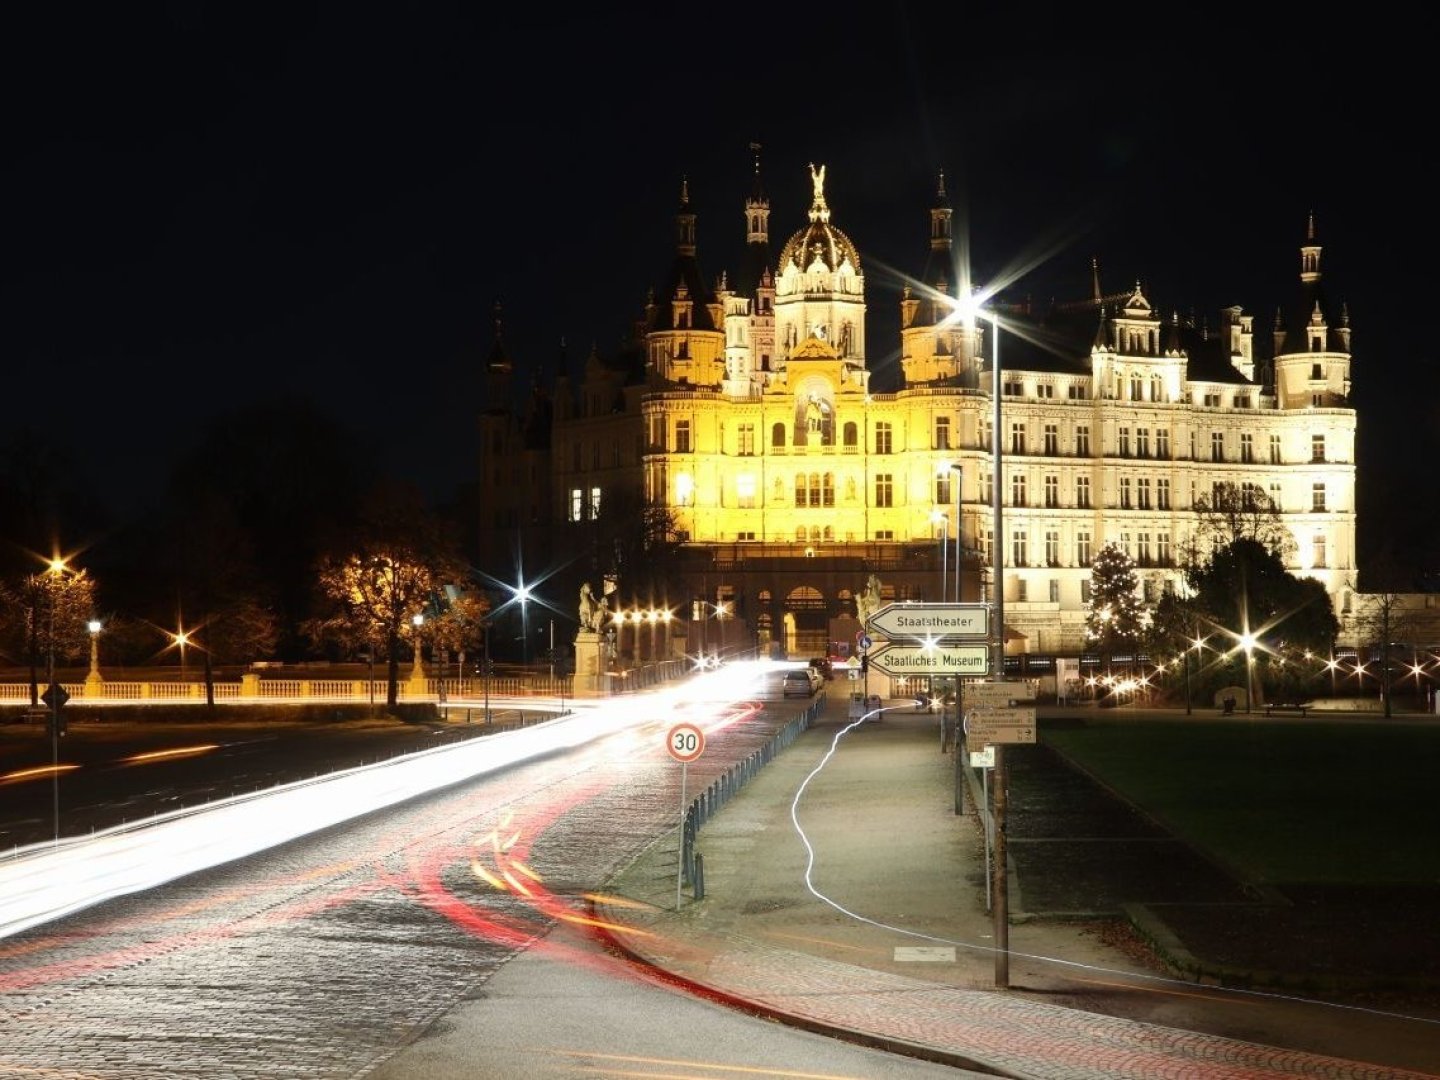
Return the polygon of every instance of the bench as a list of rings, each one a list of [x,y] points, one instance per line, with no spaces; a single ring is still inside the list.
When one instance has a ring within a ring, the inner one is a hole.
[[[1309,703],[1271,703],[1265,705],[1265,716],[1271,716],[1273,712],[1298,712],[1303,718],[1311,706]]]

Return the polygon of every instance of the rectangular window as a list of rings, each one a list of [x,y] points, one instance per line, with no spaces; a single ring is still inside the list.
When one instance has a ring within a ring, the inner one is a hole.
[[[1028,535],[1026,530],[1018,529],[1012,535],[1012,566],[1023,567],[1028,565]]]
[[[1326,486],[1323,482],[1312,484],[1312,511],[1318,512],[1322,512],[1326,510]]]
[[[1170,434],[1168,429],[1157,429],[1156,434],[1156,455],[1159,459],[1166,460],[1170,460]]]
[[[1041,384],[1037,385],[1036,392],[1038,398],[1047,399],[1054,399],[1054,386],[1050,384]]]
[[[1157,508],[1164,510],[1170,509],[1170,487],[1171,483],[1168,478],[1161,478],[1156,481],[1156,488]]]
[[[1051,566],[1060,566],[1060,559],[1059,548],[1060,540],[1058,531],[1047,531],[1045,539],[1045,549],[1046,565]]]
[[[1149,457],[1149,430],[1145,428],[1138,428],[1136,432],[1136,453],[1138,457],[1145,458]]]
[[[569,509],[569,521],[579,521],[583,520],[583,489],[579,488],[575,488],[570,490]]]
[[[835,504],[835,488],[834,475],[830,473],[826,473],[821,477],[822,487],[822,505],[826,507],[833,507]]]
[[[1323,462],[1326,460],[1325,437],[1323,434],[1312,435],[1312,462]]]
[[[602,491],[598,486],[590,488],[590,495],[588,513],[592,520],[600,518]]]
[[[876,530],[874,538],[878,541],[893,541],[894,537],[893,530],[884,529],[886,530]]]
[[[1082,603],[1088,604],[1091,599],[1091,581],[1089,577],[1081,579],[1081,597]]]
[[[737,451],[740,456],[753,456],[755,452],[755,425],[750,423],[746,423],[738,425],[738,438]]]
[[[1044,506],[1051,508],[1059,507],[1058,482],[1058,476],[1054,475],[1047,475],[1044,479]]]
[[[1141,532],[1137,534],[1137,545],[1136,558],[1138,563],[1143,566],[1149,565],[1151,556],[1150,543],[1150,533]]]
[[[1046,424],[1044,428],[1044,454],[1052,456],[1059,454],[1058,445],[1058,424],[1051,424]]]
[[[1077,532],[1076,543],[1076,563],[1080,566],[1090,566],[1092,561],[1092,541],[1090,532],[1086,530]]]
[[[691,424],[689,420],[677,420],[676,425],[676,453],[691,453]]]
[[[749,509],[756,508],[756,492],[757,488],[756,477],[752,474],[739,474],[736,478],[737,504],[740,508]]]
[[[1091,506],[1090,483],[1090,478],[1081,476],[1076,479],[1076,506],[1079,508],[1088,508]]]
[[[1119,545],[1120,549],[1128,559],[1133,557],[1131,534],[1127,532],[1121,532],[1119,540]]]
[[[948,473],[936,475],[935,501],[937,505],[949,505],[951,501],[951,480]]]
[[[937,417],[935,421],[935,450],[951,450],[950,436],[951,422],[949,417]]]
[[[992,504],[994,492],[992,474],[982,474],[981,481],[981,501],[987,505]]]
[[[877,474],[875,481],[875,503],[876,507],[888,508],[893,506],[893,474]]]
[[[1272,464],[1282,464],[1281,447],[1281,437],[1275,434],[1269,435],[1269,459]]]
[[[1087,400],[1088,396],[1087,387],[1082,384],[1070,384],[1067,389],[1067,397],[1071,400]]]
[[[1120,502],[1121,509],[1130,509],[1132,504],[1131,501],[1131,480],[1128,478],[1121,478],[1119,482]]]
[[[1079,425],[1076,430],[1076,452],[1077,456],[1086,457],[1090,456],[1091,452],[1090,439],[1090,430],[1088,425]]]
[[[891,423],[886,421],[877,421],[875,429],[875,453],[887,455],[893,453],[893,428]]]
[[[1170,565],[1171,557],[1170,534],[1167,532],[1159,532],[1156,538],[1156,552],[1158,563],[1164,566]]]
[[[1151,505],[1151,481],[1147,478],[1141,478],[1137,480],[1137,504],[1139,509],[1150,509]]]
[[[736,540],[742,542],[755,541],[756,535],[754,531],[742,531],[736,533]]]
[[[1051,578],[1049,581],[1048,593],[1050,602],[1058,604],[1060,600],[1060,580]]]
[[[1241,438],[1241,461],[1244,463],[1254,463],[1254,457],[1253,436],[1248,433],[1242,433]]]
[[[1224,461],[1224,433],[1219,431],[1215,431],[1211,433],[1211,460],[1217,462]]]
[[[1271,508],[1278,512],[1283,512],[1281,497],[1281,485],[1277,482],[1272,482],[1269,487],[1269,496]]]
[[[1326,538],[1324,534],[1316,533],[1313,539],[1312,550],[1312,567],[1317,568],[1325,568],[1327,564],[1327,555]]]
[[[1028,598],[1028,583],[1025,578],[1021,577],[1016,579],[1016,600],[1019,602],[1025,602]]]
[[[1118,453],[1120,457],[1131,457],[1131,446],[1130,429],[1127,427],[1120,427],[1118,434]]]
[[[1027,484],[1025,475],[1012,475],[1012,506],[1022,507],[1027,505]]]
[[[992,433],[991,422],[987,419],[983,419],[979,422],[978,429],[978,437],[980,448],[988,450],[991,448],[991,437]]]
[[[1011,452],[1017,454],[1024,454],[1026,442],[1026,425],[1023,423],[1012,423],[1011,428]]]

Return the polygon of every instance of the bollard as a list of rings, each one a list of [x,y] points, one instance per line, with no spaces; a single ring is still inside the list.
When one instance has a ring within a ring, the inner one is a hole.
[[[704,886],[703,855],[697,852],[694,856],[694,873],[693,877],[694,891],[694,900],[699,901],[704,899]]]

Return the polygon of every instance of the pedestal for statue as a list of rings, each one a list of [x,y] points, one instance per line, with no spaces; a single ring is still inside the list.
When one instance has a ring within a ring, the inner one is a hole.
[[[605,638],[594,630],[582,630],[577,633],[574,644],[575,652],[575,665],[574,694],[603,694],[607,689],[607,676],[608,664],[605,655]]]

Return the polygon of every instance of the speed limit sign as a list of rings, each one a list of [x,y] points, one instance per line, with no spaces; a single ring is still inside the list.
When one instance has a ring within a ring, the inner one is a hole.
[[[667,750],[673,758],[682,763],[692,762],[699,758],[704,750],[705,738],[703,731],[694,723],[679,723],[670,728],[667,734]]]

